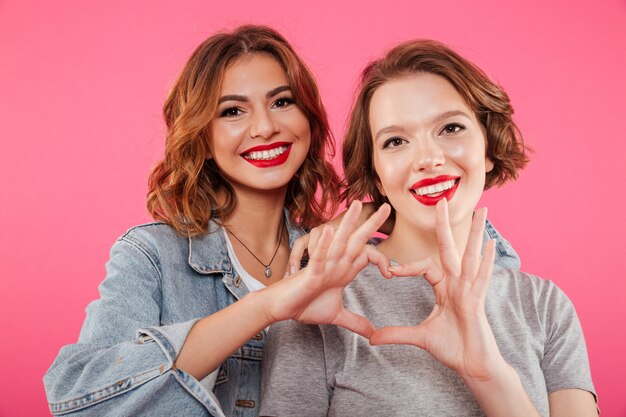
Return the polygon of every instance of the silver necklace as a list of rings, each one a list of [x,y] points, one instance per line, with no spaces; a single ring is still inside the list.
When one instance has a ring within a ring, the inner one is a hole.
[[[285,223],[283,218],[279,232],[278,244],[275,251],[268,264],[263,263],[232,231],[227,227],[223,226],[229,234],[231,234],[255,259],[265,267],[264,275],[268,280],[272,275],[272,271],[270,266],[274,259],[280,247],[283,232]]]

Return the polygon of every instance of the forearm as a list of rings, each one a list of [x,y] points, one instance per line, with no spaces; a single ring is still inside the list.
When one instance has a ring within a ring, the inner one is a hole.
[[[528,396],[524,388],[520,378],[514,368],[504,362],[490,378],[480,380],[464,379],[466,384],[487,416],[492,417],[496,417],[500,416],[507,417],[524,417],[541,416]]]
[[[262,302],[263,297],[256,293],[250,293],[240,300],[223,309],[200,320],[195,324],[189,333],[175,362],[175,366],[196,378],[200,380],[216,369],[223,362],[237,349],[272,323],[267,317]]]
[[[184,403],[188,407],[200,407],[205,408],[215,407],[215,401],[205,396],[190,396],[189,392],[198,389],[184,381],[173,378],[171,356],[172,352],[170,340],[166,342],[159,328],[151,328],[150,332],[160,339],[159,343],[146,333],[141,337],[114,345],[100,348],[96,344],[84,342],[64,347],[44,377],[44,383],[50,410],[53,414],[76,413],[76,415],[94,415],[113,416],[120,415],[120,410],[128,411],[128,415],[133,415],[132,407],[148,407],[156,397],[167,403],[171,402]],[[180,333],[188,323],[175,324],[181,328]],[[181,385],[179,390],[177,384]]]

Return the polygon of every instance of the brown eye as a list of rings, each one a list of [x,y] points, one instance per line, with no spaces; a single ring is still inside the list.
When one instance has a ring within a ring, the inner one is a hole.
[[[457,133],[465,129],[465,127],[457,123],[451,123],[446,125],[445,125],[441,132],[443,134],[452,134]]]
[[[274,104],[274,107],[281,108],[287,107],[290,105],[295,103],[293,99],[288,97],[284,97],[277,99]]]
[[[242,113],[241,109],[240,109],[236,107],[230,107],[225,109],[220,113],[220,117],[234,117],[238,116]]]
[[[405,142],[407,142],[405,140],[399,137],[394,137],[387,139],[383,144],[383,148],[396,147],[400,146],[401,145]]]

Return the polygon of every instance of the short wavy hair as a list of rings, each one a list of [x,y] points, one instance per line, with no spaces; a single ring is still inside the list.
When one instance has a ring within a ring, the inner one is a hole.
[[[373,164],[373,138],[371,132],[369,116],[371,100],[376,90],[388,81],[413,75],[417,73],[430,73],[438,75],[449,81],[464,99],[486,131],[486,156],[490,158],[494,165],[493,169],[486,174],[485,190],[494,185],[500,185],[511,179],[516,179],[519,171],[529,162],[527,154],[530,150],[524,143],[520,132],[512,118],[513,110],[507,93],[490,79],[481,69],[459,55],[442,43],[431,40],[413,40],[401,44],[390,50],[384,57],[369,64],[362,73],[357,97],[352,109],[343,146],[344,186],[342,197],[348,201],[370,197],[377,207],[385,202],[385,198],[376,187],[377,176]]]
[[[225,72],[236,59],[246,54],[263,53],[271,55],[285,71],[297,105],[308,119],[311,131],[311,141],[309,151],[302,165],[288,185],[285,204],[292,219],[308,229],[325,221],[336,210],[339,200],[339,177],[327,159],[328,155],[334,155],[334,140],[331,134],[326,113],[313,75],[283,36],[269,27],[246,25],[227,33],[219,33],[205,40],[192,54],[168,96],[163,109],[167,132],[164,158],[157,163],[150,176],[147,208],[155,220],[167,223],[185,237],[206,233],[210,219],[221,220],[233,211],[237,203],[233,187],[222,174],[213,159],[206,159],[210,139],[208,126],[215,114]],[[227,197],[221,205],[217,197],[220,193]]]

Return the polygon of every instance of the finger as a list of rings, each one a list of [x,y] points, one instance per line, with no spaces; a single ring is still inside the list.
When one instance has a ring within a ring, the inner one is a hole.
[[[383,204],[379,209],[351,234],[348,244],[345,251],[347,256],[353,258],[359,255],[369,239],[379,228],[385,221],[391,212],[391,207],[387,204]]]
[[[375,328],[371,322],[364,317],[351,312],[344,309],[342,309],[339,313],[335,319],[332,324],[334,324],[345,328],[364,337],[369,339],[372,334],[375,330]]]
[[[495,258],[495,252],[496,240],[489,240],[485,245],[481,263],[477,273],[477,276],[472,285],[472,289],[480,298],[484,302],[487,292],[493,269],[493,266]]]
[[[425,346],[425,335],[420,326],[391,326],[378,329],[371,335],[369,340],[371,345],[398,344],[404,344],[413,345],[422,348]]]
[[[393,276],[389,270],[390,265],[390,261],[388,257],[384,254],[371,245],[366,245],[364,249],[364,254],[367,258],[368,262],[371,264],[377,265],[381,274],[386,278],[390,278]]]
[[[317,245],[323,230],[324,225],[322,225],[312,229],[309,233],[308,247],[304,250],[304,254],[303,254],[299,265],[296,265],[297,269],[301,269],[303,265],[307,266],[309,259],[309,255],[314,249]]]
[[[356,200],[351,203],[335,233],[333,241],[331,244],[331,248],[330,253],[338,257],[343,255],[349,238],[356,227],[361,209],[362,205],[360,201]]]
[[[288,262],[287,268],[285,274],[287,276],[296,272],[300,269],[300,264],[305,251],[308,246],[310,235],[310,233],[307,233],[296,240],[293,245]]]
[[[389,258],[384,254],[371,245],[365,245],[361,253],[355,258],[349,261],[351,263],[349,271],[345,276],[346,280],[350,281],[364,268],[369,264],[377,265],[381,274],[385,278],[391,278],[392,274],[389,272],[390,262]]]
[[[372,234],[378,230],[386,220],[391,212],[391,207],[388,203],[384,203],[364,222],[360,225],[356,231],[352,234],[351,239],[364,243],[368,241]]]
[[[444,270],[452,272],[452,276],[458,276],[460,272],[460,259],[458,249],[454,240],[449,221],[449,217],[447,199],[445,197],[436,204],[436,230],[439,246],[439,252],[442,265]]]
[[[443,279],[444,275],[443,271],[441,269],[432,258],[427,258],[408,264],[394,265],[389,268],[390,272],[395,276],[401,277],[414,276],[423,276],[431,286],[435,286]]]
[[[310,251],[315,248],[321,235],[322,231],[322,230],[325,225],[321,225],[312,229],[309,234],[308,247],[309,251]],[[333,226],[333,230],[335,230],[334,228]]]
[[[395,218],[393,217],[388,217],[378,230],[379,232],[388,236],[391,235],[392,232],[394,228],[395,222]]]
[[[314,275],[323,273],[326,259],[327,259],[329,249],[333,240],[334,230],[331,226],[324,225],[322,228],[320,236],[315,247],[310,252],[310,259],[307,268],[309,268]]]
[[[472,282],[475,277],[481,262],[481,253],[485,224],[487,213],[487,208],[477,210],[474,214],[470,232],[462,260],[462,276]]]

